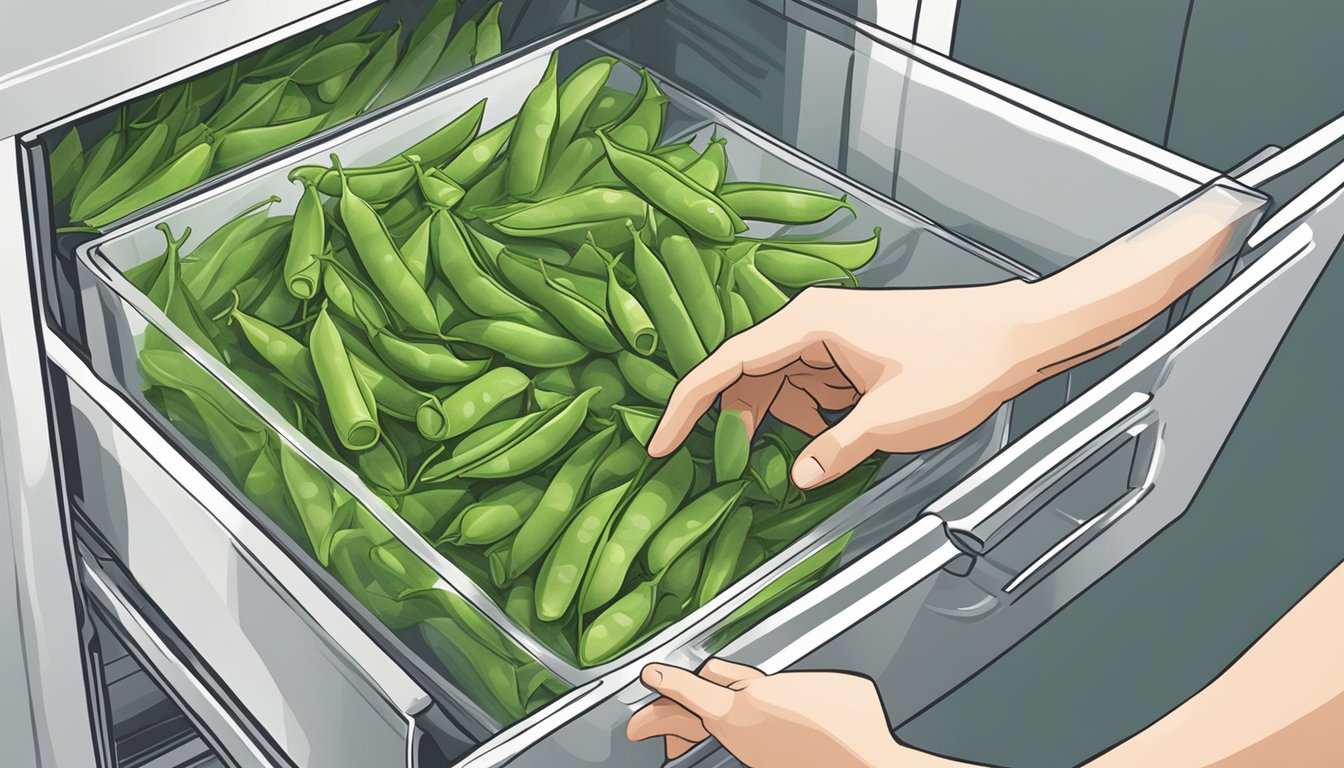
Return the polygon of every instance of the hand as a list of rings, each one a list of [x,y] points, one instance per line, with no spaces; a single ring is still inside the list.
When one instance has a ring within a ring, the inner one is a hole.
[[[740,410],[751,434],[768,413],[816,438],[799,454],[791,473],[797,487],[807,489],[837,478],[877,451],[905,453],[936,447],[966,433],[990,416],[1001,404],[1044,377],[1037,357],[1046,344],[1028,314],[1033,311],[1029,284],[1014,281],[984,286],[913,290],[809,288],[774,316],[726,341],[678,384],[648,448],[654,457],[668,455],[684,440],[696,421],[721,395],[722,408]],[[828,428],[819,411],[853,408],[841,421]]]
[[[643,670],[642,681],[663,696],[633,715],[626,732],[635,741],[662,736],[667,739],[667,755],[670,760],[711,735],[741,761],[752,768],[772,768],[805,764],[835,768],[893,766],[903,750],[892,736],[877,690],[870,680],[855,675],[821,672],[792,672],[768,676],[756,669],[713,658],[697,674],[669,665],[651,664]]]

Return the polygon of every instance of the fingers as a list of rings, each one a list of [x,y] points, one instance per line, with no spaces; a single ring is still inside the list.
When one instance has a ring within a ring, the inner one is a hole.
[[[753,667],[739,664],[718,658],[708,659],[698,672],[700,676],[716,684],[731,688],[736,684],[764,677],[764,673]]]
[[[726,410],[737,410],[742,412],[748,436],[754,436],[756,430],[769,410],[786,378],[781,375],[744,376],[724,390],[721,400],[721,407]]]
[[[689,740],[676,736],[667,736],[665,739],[665,748],[666,758],[670,760],[678,758],[695,746],[698,742]]]
[[[788,377],[788,382],[809,394],[820,407],[833,411],[845,409],[855,404],[861,395],[838,369],[828,369],[822,371],[803,373],[791,373]]]
[[[799,388],[786,378],[769,411],[782,422],[813,437],[828,429],[828,425],[819,413],[818,404],[807,392]]]
[[[791,472],[795,485],[804,490],[826,483],[846,473],[880,448],[879,429],[887,419],[875,399],[862,399],[846,417],[820,434],[800,452]]]
[[[722,392],[744,375],[757,376],[775,372],[798,359],[803,350],[811,343],[807,336],[790,330],[791,323],[778,314],[764,322],[727,340],[678,383],[649,445],[649,453],[656,457],[665,456],[677,447],[691,431],[695,422],[713,403]]]
[[[734,700],[735,692],[725,687],[716,684],[684,669],[662,664],[650,664],[644,668],[641,678],[645,685],[680,705],[702,720],[717,720],[726,716]]]
[[[666,698],[659,698],[634,714],[627,726],[627,735],[633,742],[661,736],[674,736],[692,743],[700,741],[709,736],[701,720],[682,706]]]

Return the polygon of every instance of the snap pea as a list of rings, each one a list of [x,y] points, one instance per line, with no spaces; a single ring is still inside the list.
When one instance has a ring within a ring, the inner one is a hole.
[[[609,160],[619,176],[657,208],[707,239],[718,242],[731,242],[737,233],[747,229],[731,209],[711,191],[703,187],[657,156],[631,149],[621,145],[604,132],[600,132]]]
[[[728,336],[733,336],[752,326],[754,322],[749,308],[745,300],[740,293],[726,288],[721,291],[721,301],[725,308],[724,310],[727,321],[726,331]]]
[[[356,254],[376,285],[395,307],[397,314],[405,320],[409,326],[420,332],[435,335],[439,332],[437,317],[432,304],[424,290],[402,258],[387,228],[372,206],[352,192],[346,174],[342,172],[339,159],[333,154],[332,161],[340,176],[342,185],[339,209],[344,226],[349,233]]]
[[[455,437],[473,429],[485,419],[497,408],[525,391],[530,382],[526,375],[514,368],[508,367],[498,367],[489,370],[466,384],[443,400],[443,410],[448,422],[445,438]]]
[[[327,128],[344,122],[364,111],[381,89],[397,63],[402,23],[398,22],[394,28],[381,35],[380,39],[373,44],[372,53],[355,74],[327,113],[321,127]]]
[[[60,203],[71,195],[84,170],[86,158],[77,126],[73,126],[51,151],[48,160],[51,177],[50,187],[53,203]]]
[[[596,393],[597,389],[589,389],[570,399],[568,403],[548,410],[548,415],[534,431],[498,453],[465,470],[461,476],[477,479],[495,479],[513,477],[534,470],[559,453],[577,433],[587,416],[590,403]]]
[[[316,94],[321,101],[326,104],[334,104],[354,76],[356,69],[352,68],[335,74],[319,83],[316,88]]]
[[[725,196],[732,185],[724,186],[727,170],[726,139],[713,137],[704,151],[682,169],[686,176],[707,190],[718,193],[729,206],[735,205]],[[737,210],[738,215],[744,218],[752,218]],[[671,164],[676,165],[670,158],[666,158]]]
[[[702,572],[708,540],[704,539],[682,554],[663,571],[659,578],[660,593],[676,598],[684,605],[691,602]]]
[[[788,297],[772,282],[761,273],[750,259],[743,259],[733,264],[733,278],[736,292],[741,295],[749,310],[753,321],[760,322],[781,309],[788,303]]]
[[[238,284],[264,268],[274,265],[279,259],[289,239],[291,216],[258,219],[255,227],[241,227],[234,232],[241,237],[229,237],[232,250],[206,251],[207,242],[191,254],[191,258],[183,263],[183,274],[187,288],[207,310],[217,307]]]
[[[371,109],[402,99],[417,89],[429,74],[448,41],[457,8],[457,2],[440,2],[431,5],[426,15],[415,28],[408,42],[406,49],[379,95],[371,105]]]
[[[760,541],[748,537],[744,542],[738,557],[736,569],[732,577],[733,580],[739,579],[753,571],[767,560],[769,554],[766,548]]]
[[[806,501],[792,508],[758,521],[751,535],[767,543],[781,543],[793,541],[847,505],[861,494],[871,482],[879,466],[871,462],[815,491],[809,492]]]
[[[881,227],[876,227],[872,237],[861,241],[835,242],[797,238],[779,238],[757,241],[761,246],[800,253],[825,260],[850,271],[858,270],[866,264],[875,256],[880,241]]]
[[[430,249],[439,270],[454,291],[473,312],[480,316],[508,320],[537,329],[549,331],[554,327],[535,308],[524,302],[500,285],[482,266],[477,249],[473,247],[471,232],[448,210],[434,212],[430,235]]]
[[[263,359],[272,366],[286,384],[306,398],[315,399],[320,391],[308,348],[284,331],[257,318],[251,317],[235,309],[230,316],[242,331],[245,338]]]
[[[75,213],[87,213],[87,198],[99,186],[113,164],[122,151],[125,140],[125,132],[119,126],[105,135],[96,142],[89,151],[87,160],[83,171],[75,185],[71,194],[70,217],[73,221],[81,221],[84,217]]]
[[[623,652],[648,624],[654,610],[655,599],[658,594],[657,580],[649,580],[638,585],[608,607],[585,628],[579,646],[579,658],[584,665],[595,665],[609,660]]]
[[[326,249],[326,226],[324,210],[315,184],[305,182],[303,192],[295,212],[290,240],[284,263],[284,279],[289,291],[297,298],[304,300],[314,299],[321,276],[321,263],[319,259]]]
[[[701,157],[701,153],[695,150],[690,143],[683,142],[677,144],[667,145],[653,149],[653,154],[665,160],[674,167],[685,171]]]
[[[622,117],[618,123],[610,127],[610,138],[624,147],[639,151],[650,151],[659,144],[666,118],[668,99],[654,81],[646,69],[641,69],[641,84],[637,103],[631,111]],[[595,130],[609,130],[600,127]]]
[[[368,386],[356,373],[338,329],[331,320],[324,306],[313,322],[309,338],[310,352],[314,368],[340,442],[349,450],[367,449],[377,442],[381,433],[376,416],[376,403]]]
[[[632,94],[609,86],[603,86],[582,120],[580,131],[591,130],[616,124],[631,112],[642,100],[643,92]],[[645,81],[641,81],[641,89],[645,88]]]
[[[681,235],[671,234],[661,240],[660,254],[678,297],[693,323],[703,347],[707,352],[713,350],[723,341],[726,331],[726,319],[722,308],[711,298],[715,296],[714,283],[710,274],[706,271],[698,250],[690,239]]]
[[[490,170],[490,165],[510,138],[517,117],[507,119],[473,140],[443,168],[446,175],[465,188],[469,188],[476,184]]]
[[[405,489],[407,477],[405,459],[395,441],[389,440],[385,433],[376,444],[369,449],[355,453],[355,462],[361,477],[371,484],[376,492],[395,493]]]
[[[740,507],[729,514],[712,539],[707,552],[706,560],[697,589],[696,603],[701,606],[707,604],[730,584],[737,572],[747,535],[753,521],[753,511],[747,507]]]
[[[576,381],[580,390],[597,390],[590,404],[590,411],[605,418],[611,415],[610,408],[624,400],[626,393],[624,381],[615,363],[608,358],[596,358],[587,362],[579,373]]]
[[[659,467],[635,492],[594,561],[582,592],[581,611],[586,613],[605,605],[616,597],[636,558],[655,533],[682,504],[690,490],[693,473],[691,457],[687,451],[679,450]]]
[[[578,389],[572,368],[566,367],[541,370],[533,378],[534,386],[548,391],[566,394],[577,394]]]
[[[617,277],[613,260],[607,262],[607,309],[614,323],[631,349],[644,356],[649,356],[657,349],[660,336],[656,327],[638,298],[621,284]]]
[[[786,224],[800,225],[823,221],[841,210],[848,210],[851,214],[855,214],[853,206],[846,195],[836,196],[822,192],[785,185],[754,182],[734,182],[723,185],[720,191],[721,199],[742,218]]]
[[[506,189],[510,195],[517,196],[529,194],[537,189],[547,165],[547,159],[558,118],[557,51],[552,54],[539,84],[532,89],[519,111],[511,138],[506,178]]]
[[[574,602],[583,576],[588,567],[602,532],[619,509],[630,485],[628,481],[593,497],[583,504],[546,556],[538,576],[535,596],[537,616],[544,621],[553,621],[562,617]]]
[[[460,115],[407,149],[402,155],[409,156],[417,156],[426,167],[440,166],[455,158],[469,146],[478,135],[484,114],[487,100],[482,99]],[[461,179],[454,178],[459,184]]]
[[[507,587],[507,560],[511,546],[509,541],[501,540],[485,549],[489,582],[497,589],[502,590]]]
[[[434,395],[416,389],[380,364],[353,354],[349,356],[355,372],[368,387],[379,410],[397,419],[415,424],[420,435],[427,440],[436,441],[445,439],[448,428],[448,423],[440,402]]]
[[[468,360],[460,359],[444,342],[419,342],[402,339],[390,333],[372,329],[369,340],[382,359],[398,374],[412,380],[433,384],[454,384],[475,379],[490,368],[489,359]]]
[[[620,442],[603,455],[594,468],[590,482],[590,493],[597,494],[610,489],[634,476],[649,458],[642,444],[634,438]]]
[[[502,49],[502,43],[499,16],[502,7],[502,3],[497,2],[488,7],[483,17],[477,24],[476,43],[472,60],[476,65],[499,55]]]
[[[398,514],[422,534],[431,540],[437,539],[445,526],[456,517],[458,511],[474,502],[474,497],[469,493],[464,485],[441,487],[417,491],[400,498],[397,508]]]
[[[213,400],[191,389],[181,391],[199,416],[210,443],[221,465],[226,468],[230,477],[236,480],[242,477],[255,462],[256,457],[266,444],[266,433],[264,429],[251,429],[235,420]]]
[[[216,151],[214,155],[213,166],[216,172],[233,168],[304,139],[317,131],[323,119],[322,115],[301,117],[283,122],[225,131],[218,134]]]
[[[479,501],[463,509],[439,542],[470,546],[485,546],[499,541],[518,529],[533,513],[545,490],[541,481],[535,478],[512,482],[488,494]]]
[[[400,252],[413,277],[417,279],[421,286],[427,288],[429,276],[430,226],[433,216],[426,218],[401,245]],[[436,318],[438,313],[436,308]]]
[[[305,458],[283,442],[280,447],[280,464],[290,501],[303,524],[312,551],[317,560],[325,566],[329,563],[332,549],[332,540],[337,532],[348,527],[354,515],[353,505],[339,503],[330,479]]]
[[[531,516],[522,525],[513,539],[508,566],[509,578],[517,578],[532,567],[546,552],[565,529],[594,472],[597,462],[611,442],[615,432],[614,427],[609,427],[584,440],[565,460],[548,485]]]
[[[265,125],[275,120],[275,116],[286,93],[286,88],[291,82],[283,76],[259,82],[243,82],[208,120],[207,124],[215,132],[238,130]]]
[[[548,417],[553,415],[555,409],[548,409],[487,425],[468,435],[454,448],[449,458],[438,461],[428,467],[423,474],[423,479],[427,482],[455,479],[472,467],[491,458],[531,433]]]
[[[179,256],[181,247],[189,238],[192,232],[188,226],[180,239],[174,239],[167,223],[160,223],[155,227],[164,234],[166,242],[165,251],[159,258],[142,265],[144,269],[136,273],[132,281],[153,303],[161,308],[170,321],[204,349],[217,357],[221,354],[214,338],[213,324],[206,316],[188,290],[182,277]],[[145,347],[154,347],[152,336],[147,338]]]
[[[452,618],[429,618],[419,624],[420,633],[431,650],[441,659],[455,682],[492,717],[501,722],[514,722],[522,718],[525,713],[518,699],[518,682],[514,662],[500,656],[469,633]]]
[[[578,245],[590,236],[598,238],[599,244],[620,242],[626,233],[625,221],[629,220],[641,228],[647,218],[648,204],[638,196],[620,188],[595,187],[570,192],[487,221],[502,233],[515,237],[537,237],[574,245]]]
[[[344,195],[344,187],[348,186],[355,196],[370,204],[382,205],[391,202],[406,192],[417,181],[416,166],[408,153],[376,165],[354,168],[339,168],[335,166],[323,170],[317,182],[318,190],[331,197]],[[291,173],[299,173],[300,169],[307,170],[310,166],[302,166]]]
[[[600,139],[594,135],[581,135],[571,141],[558,151],[554,150],[550,168],[543,181],[529,199],[546,200],[572,191],[581,186],[580,182],[595,166],[604,161],[605,152]]]
[[[666,405],[677,382],[675,377],[653,360],[623,350],[616,355],[617,366],[625,380],[636,393],[655,404]]]
[[[593,107],[610,76],[617,60],[608,56],[600,56],[590,60],[571,73],[559,87],[556,127],[552,139],[552,152],[567,147],[581,130],[585,118]]]
[[[302,543],[307,537],[302,521],[290,506],[281,468],[279,449],[273,440],[268,440],[244,478],[242,486],[244,493],[294,541]]]
[[[588,349],[574,341],[510,320],[482,320],[469,320],[453,327],[450,332],[451,338],[491,350],[516,363],[537,368],[561,367],[571,365],[584,359],[588,354]]]
[[[789,475],[790,460],[778,442],[771,441],[751,452],[749,463],[751,476],[763,494],[777,504],[783,504],[791,489]]]
[[[651,438],[661,415],[661,411],[637,406],[618,405],[613,407],[620,415],[627,430],[641,445],[646,446]]]
[[[550,277],[544,261],[540,259],[531,260],[506,248],[498,257],[497,264],[503,276],[525,298],[538,305],[556,319],[560,326],[576,340],[601,353],[612,353],[622,348],[603,314],[585,300],[575,296],[566,288]]]
[[[70,214],[72,219],[86,221],[91,217],[102,212],[130,192],[133,187],[151,174],[154,166],[166,150],[169,139],[167,125],[158,122],[128,153],[118,164],[114,170],[84,197],[76,200],[72,205]]]
[[[662,340],[670,363],[677,374],[684,375],[704,359],[707,355],[688,310],[680,298],[668,271],[643,241],[636,230],[631,227],[634,267],[638,282],[657,330],[657,338]]]
[[[420,191],[425,203],[433,208],[451,208],[458,204],[465,196],[465,190],[438,168],[431,168],[426,170],[417,164],[417,172]]]
[[[655,533],[646,550],[646,562],[651,572],[659,572],[694,545],[735,505],[742,494],[746,484],[740,481],[715,486],[692,500],[679,510]]]
[[[745,471],[750,453],[750,440],[741,411],[729,409],[724,409],[719,412],[716,422],[714,434],[714,470],[716,485],[739,479]]]
[[[421,86],[436,83],[448,76],[466,70],[471,66],[478,33],[478,23],[473,19],[469,19],[456,31],[443,49]]]
[[[821,548],[768,584],[750,600],[734,611],[724,623],[721,631],[726,636],[734,636],[773,612],[781,605],[798,597],[820,581],[823,573],[838,561],[851,537],[851,532]]]
[[[86,225],[99,228],[194,185],[203,180],[208,174],[215,145],[207,142],[198,144],[182,153],[155,171],[128,193],[97,215],[88,216],[85,220]]]
[[[805,254],[773,248],[761,248],[754,253],[754,264],[761,273],[775,283],[793,288],[802,288],[813,285],[832,284],[839,284],[857,287],[858,282],[853,273],[826,260]]]
[[[387,328],[391,321],[385,307],[374,291],[355,274],[353,267],[342,262],[329,245],[323,256],[324,267],[322,277],[326,300],[345,317],[368,327],[381,330]]]

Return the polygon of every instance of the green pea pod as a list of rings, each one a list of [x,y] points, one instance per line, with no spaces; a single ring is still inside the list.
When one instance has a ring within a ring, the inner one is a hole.
[[[149,175],[142,183],[97,215],[87,217],[84,222],[90,226],[100,228],[152,204],[197,184],[208,176],[214,145],[203,143],[190,149]]]
[[[233,168],[297,142],[311,135],[318,130],[323,116],[318,115],[275,124],[220,132],[217,147],[212,165],[217,172]]]
[[[559,453],[581,428],[588,413],[589,405],[597,390],[590,389],[569,400],[567,404],[546,411],[548,415],[532,433],[482,462],[465,470],[461,476],[474,479],[496,479],[514,477],[534,470]]]
[[[80,174],[71,194],[71,221],[79,221],[83,218],[75,215],[74,211],[86,212],[90,207],[87,202],[88,197],[102,182],[115,161],[122,151],[125,138],[124,131],[115,128],[98,140],[90,150],[82,174]]]
[[[771,582],[754,597],[731,614],[715,635],[722,638],[735,637],[776,610],[782,605],[794,600],[820,581],[824,573],[837,563],[851,537],[852,532],[825,546]]]
[[[666,161],[674,167],[684,171],[688,170],[691,165],[701,158],[701,153],[695,150],[690,143],[683,142],[675,144],[662,146],[652,150],[653,154]],[[697,178],[692,174],[691,178]],[[699,173],[704,174],[703,170]]]
[[[333,45],[352,40],[361,36],[370,26],[383,9],[379,6],[375,6],[354,16],[322,39],[324,45]]]
[[[857,287],[858,282],[853,273],[826,260],[805,254],[796,252],[770,248],[761,248],[754,253],[754,263],[758,271],[773,282],[792,288],[802,288],[814,285],[835,284]]]
[[[501,286],[483,267],[471,233],[450,211],[438,210],[433,215],[430,236],[430,248],[436,265],[453,290],[474,313],[483,317],[514,321],[519,324],[548,331],[554,328],[538,311]]]
[[[469,144],[455,157],[443,167],[445,174],[464,188],[473,187],[489,170],[491,165],[509,139],[516,121],[515,117],[504,121],[488,131],[480,135]]]
[[[542,411],[495,423],[479,429],[462,440],[454,449],[449,458],[436,462],[428,467],[423,474],[423,479],[427,482],[455,479],[468,469],[500,452],[532,432],[551,412]]]
[[[450,438],[469,432],[491,415],[496,409],[524,392],[531,382],[526,375],[514,368],[504,366],[491,369],[466,384],[443,400],[443,410],[448,422],[445,438]]]
[[[543,259],[529,259],[506,248],[497,259],[498,268],[506,280],[526,299],[539,306],[556,319],[560,326],[576,340],[601,353],[612,353],[622,348],[603,314],[588,302],[574,295],[550,277]]]
[[[700,185],[657,156],[627,148],[613,140],[604,132],[600,132],[609,160],[619,176],[657,208],[707,239],[718,242],[731,242],[737,233],[746,229],[731,209],[711,191]]]
[[[317,50],[289,73],[289,78],[297,84],[306,86],[315,85],[339,74],[352,71],[365,61],[371,50],[371,45],[350,41],[327,45]]]
[[[721,292],[721,301],[724,306],[724,310],[727,321],[727,336],[733,336],[751,327],[754,323],[749,307],[741,294],[725,287]]]
[[[778,442],[769,442],[757,450],[751,452],[749,463],[751,475],[762,493],[777,504],[783,504],[790,493],[790,460]]]
[[[427,77],[448,42],[457,8],[457,2],[439,2],[431,5],[424,19],[415,27],[405,51],[382,91],[370,108],[375,108],[398,100],[413,93]]]
[[[266,433],[264,429],[249,429],[231,418],[215,401],[192,390],[182,390],[183,394],[196,412],[212,446],[216,461],[228,471],[229,476],[236,481],[242,478],[253,464],[266,442]]]
[[[659,334],[648,312],[635,296],[621,284],[617,277],[613,260],[607,263],[608,276],[607,285],[606,307],[615,325],[631,349],[644,356],[652,355],[658,346]]]
[[[682,170],[687,177],[709,191],[718,193],[729,206],[735,205],[724,196],[728,190],[725,181],[727,170],[726,139],[716,138],[711,140],[704,152]],[[752,218],[739,211],[735,211],[743,218]]]
[[[566,145],[560,151],[553,151],[550,169],[541,184],[529,199],[544,201],[578,189],[581,185],[581,181],[596,167],[605,160],[605,150],[602,145],[601,139],[594,135],[581,135]]]
[[[373,98],[378,95],[397,63],[401,26],[399,21],[394,28],[383,34],[380,40],[373,44],[372,53],[356,73],[328,111],[322,123],[324,129],[344,122],[366,110]]]
[[[616,523],[594,562],[583,588],[580,607],[582,613],[586,613],[605,605],[616,597],[638,555],[655,533],[681,506],[690,490],[693,474],[692,459],[687,451],[679,450],[658,468],[637,490]]]
[[[564,394],[578,394],[578,388],[573,369],[568,367],[544,369],[533,376],[532,382],[534,387]]]
[[[440,658],[450,677],[468,696],[498,722],[515,722],[525,715],[522,704],[518,699],[518,682],[515,661],[500,656],[469,633],[453,618],[429,618],[419,625],[420,632],[430,650]]]
[[[616,124],[609,129],[611,140],[632,150],[648,152],[659,145],[666,118],[668,99],[654,81],[646,69],[641,69],[641,85],[638,104]]]
[[[418,342],[401,339],[389,333],[371,329],[371,343],[391,369],[406,378],[431,384],[454,384],[475,379],[489,368],[490,360],[464,360],[457,357],[447,345],[441,342]]]
[[[330,562],[333,539],[338,532],[348,528],[354,516],[354,504],[337,503],[336,488],[327,476],[287,445],[282,443],[280,449],[280,464],[290,501],[303,524],[312,550],[318,561],[325,566]]]
[[[158,271],[142,273],[139,277],[147,283],[145,294],[156,306],[160,307],[171,322],[206,351],[217,358],[223,359],[215,340],[214,325],[206,316],[186,286],[181,274],[179,254],[181,246],[191,236],[191,228],[186,228],[181,239],[175,241],[167,224],[161,223],[155,227],[164,233],[167,244],[163,256],[155,263]],[[147,337],[146,347],[152,347],[151,340]]]
[[[655,533],[646,550],[646,561],[651,572],[660,572],[693,546],[734,506],[743,493],[746,483],[739,481],[715,486],[708,491],[692,500],[677,512]]]
[[[631,484],[627,482],[594,496],[582,505],[547,555],[538,574],[535,598],[537,616],[544,621],[554,621],[562,617],[574,602],[582,579],[590,563],[602,532],[618,511]]]
[[[750,452],[750,440],[741,411],[728,409],[723,409],[718,414],[714,434],[714,467],[716,484],[723,484],[741,478],[746,469]]]
[[[855,214],[853,206],[845,195],[837,196],[822,192],[786,185],[752,182],[736,182],[725,184],[720,192],[721,197],[741,218],[797,225],[816,223],[824,220],[841,210],[848,210],[851,214]]]
[[[432,217],[427,217],[412,233],[403,243],[400,249],[401,254],[412,274],[422,286],[427,288],[430,275],[429,271],[430,227]],[[436,318],[438,313],[436,308]]]
[[[742,296],[754,322],[760,322],[782,309],[788,302],[788,297],[772,282],[758,270],[751,259],[743,259],[732,265],[735,291]]]
[[[404,193],[417,181],[417,170],[411,155],[404,154],[385,162],[372,166],[339,170],[335,168],[326,170],[318,182],[318,189],[325,195],[335,197],[343,194],[343,177],[355,196],[371,204],[382,205],[388,203]]]
[[[161,123],[155,125],[124,158],[118,162],[117,167],[84,198],[75,200],[70,213],[72,220],[88,221],[91,217],[104,211],[126,195],[138,184],[151,175],[156,164],[166,151],[169,139],[167,126]]]
[[[729,585],[739,570],[739,560],[753,520],[752,510],[747,507],[740,507],[729,514],[722,524],[710,543],[697,591],[696,604],[702,606],[708,603]]]
[[[440,544],[447,543],[456,545],[483,546],[495,543],[517,530],[532,514],[544,492],[544,485],[537,479],[531,478],[511,483],[491,492],[479,501],[465,508],[440,540]]]
[[[579,659],[586,666],[599,664],[616,657],[626,650],[648,625],[653,614],[658,588],[657,580],[649,580],[638,585],[608,607],[585,627],[579,646]]]
[[[385,435],[372,448],[356,453],[355,462],[360,476],[374,488],[389,493],[396,493],[405,489],[407,479],[405,459],[396,443]]]
[[[326,300],[346,318],[379,330],[387,329],[391,321],[383,303],[371,288],[358,278],[351,267],[345,264],[334,254],[330,246],[323,257],[324,267],[322,275]]]
[[[317,86],[315,91],[320,101],[326,104],[334,104],[347,87],[357,70],[352,68],[336,74],[320,82]]]
[[[372,394],[379,410],[399,420],[415,424],[420,435],[427,440],[435,441],[444,440],[448,425],[440,401],[433,395],[416,389],[377,363],[367,361],[356,355],[351,355],[350,360],[356,373]]]
[[[474,503],[474,497],[466,490],[465,486],[450,486],[423,490],[401,497],[397,509],[398,514],[429,540],[437,539],[445,526],[455,519],[458,512],[466,506]]]
[[[640,289],[657,330],[657,338],[662,340],[669,361],[678,375],[684,375],[708,356],[689,311],[679,296],[669,272],[643,241],[632,226],[631,231],[635,271]]]
[[[660,594],[674,597],[683,607],[691,602],[701,575],[708,539],[704,539],[678,557],[659,577]]]
[[[417,171],[420,190],[427,204],[435,208],[451,208],[459,203],[465,197],[465,191],[441,170],[433,167],[427,171],[417,165]]]
[[[450,76],[469,69],[472,65],[478,31],[478,23],[473,19],[464,23],[453,35],[443,49],[421,85],[424,86],[436,83]]]
[[[356,372],[339,331],[328,315],[325,306],[314,320],[310,333],[309,342],[314,369],[339,440],[348,450],[363,450],[375,445],[381,434],[376,415],[376,403],[368,386]]]
[[[268,440],[244,478],[243,492],[294,541],[303,542],[308,538],[302,522],[290,504],[280,464],[280,450],[274,440]]]
[[[233,251],[208,252],[209,261],[194,258],[202,249],[193,252],[192,272],[188,272],[184,262],[184,275],[187,287],[207,311],[217,308],[227,299],[231,291],[250,276],[274,267],[280,260],[290,236],[291,216],[265,218],[256,228],[255,232],[237,244]]]
[[[401,256],[383,221],[369,204],[351,191],[346,174],[341,172],[342,186],[339,208],[343,224],[350,235],[355,252],[375,284],[409,326],[422,333],[437,335],[440,331],[433,304]],[[341,173],[339,157],[332,155],[333,164]]]
[[[627,430],[642,446],[647,446],[649,442],[661,416],[661,410],[657,410],[634,406],[619,405],[614,407],[614,410],[620,413],[623,422]]]
[[[272,366],[286,385],[308,399],[316,399],[319,393],[319,386],[309,351],[302,343],[284,331],[264,321],[234,309],[230,316],[242,331],[245,338],[262,359]]]
[[[497,2],[490,5],[477,25],[475,50],[473,56],[473,63],[478,64],[498,56],[502,50],[502,41],[499,20],[502,3]]]
[[[571,73],[559,87],[556,128],[552,140],[552,152],[566,148],[580,132],[585,118],[599,97],[615,66],[617,59],[607,56],[600,56],[590,60]]]
[[[243,82],[236,90],[207,121],[210,128],[215,131],[239,130],[268,124],[273,121],[285,94],[286,86],[290,84],[288,78],[281,77],[259,82]]]
[[[552,546],[568,524],[580,500],[600,458],[610,444],[615,433],[614,427],[608,427],[583,441],[562,464],[550,482],[532,514],[523,524],[514,537],[508,565],[509,578],[517,578],[532,567]]]
[[[557,122],[558,94],[557,75],[558,51],[551,56],[540,83],[530,92],[519,111],[510,141],[506,187],[508,193],[516,197],[529,194],[537,189],[547,165],[547,159]]]
[[[676,378],[657,363],[647,358],[622,350],[616,357],[618,367],[622,375],[633,390],[642,397],[660,406],[666,405],[677,382]]]
[[[756,526],[751,535],[769,544],[787,543],[794,541],[843,508],[863,493],[874,477],[879,465],[870,462],[815,491],[809,491],[806,502],[757,522]]]
[[[633,477],[648,460],[648,455],[642,444],[632,438],[621,442],[605,453],[594,468],[590,482],[589,493],[596,494],[605,491]]]
[[[587,348],[571,340],[509,320],[480,319],[467,321],[452,328],[449,337],[493,351],[516,363],[537,368],[544,368],[568,366],[583,360],[588,354]]]
[[[717,295],[712,278],[706,270],[698,250],[690,239],[679,235],[669,235],[661,241],[660,254],[680,302],[688,313],[705,350],[712,351],[722,342],[726,334],[726,320],[722,307],[711,298]]]
[[[536,237],[577,245],[591,237],[598,238],[598,242],[620,243],[627,234],[625,223],[628,219],[637,227],[642,227],[647,219],[648,205],[642,198],[626,190],[611,188],[595,187],[568,193],[486,221],[504,234],[515,237]]]
[[[852,272],[862,268],[876,255],[880,240],[881,230],[878,226],[871,238],[859,241],[840,242],[805,239],[780,238],[758,241],[763,248],[771,248],[799,253],[823,259]]]
[[[579,132],[608,127],[617,124],[642,102],[643,91],[651,79],[641,81],[641,92],[634,94],[608,86],[602,87],[583,119]]]
[[[479,133],[486,106],[486,99],[482,99],[470,108],[425,138],[408,148],[403,154],[407,156],[418,156],[423,164],[427,167],[439,166],[457,157],[466,148],[470,146]]]
[[[60,203],[72,194],[85,166],[85,155],[77,126],[71,128],[51,152],[48,158],[51,179],[50,186],[53,203]]]
[[[322,268],[320,257],[326,250],[326,225],[324,211],[317,189],[312,183],[304,182],[304,189],[294,215],[291,237],[284,263],[284,278],[286,286],[292,295],[301,300],[311,300],[316,296]]]

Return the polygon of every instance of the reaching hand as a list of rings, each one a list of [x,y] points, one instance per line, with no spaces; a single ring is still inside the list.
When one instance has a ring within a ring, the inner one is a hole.
[[[836,768],[892,766],[904,749],[893,738],[875,686],[866,678],[841,673],[793,672],[768,676],[753,668],[713,658],[697,674],[675,667],[652,663],[643,672],[642,681],[663,696],[633,715],[626,732],[633,741],[665,736],[668,759],[679,756],[696,743],[712,735],[741,762],[753,768],[779,768],[804,764]]]
[[[1024,313],[1031,308],[1025,283],[1014,281],[977,287],[912,290],[809,289],[769,319],[727,340],[678,384],[649,447],[654,456],[668,455],[689,434],[696,420],[721,396],[723,408],[741,409],[750,433],[768,413],[816,438],[800,453],[791,472],[796,486],[807,489],[837,478],[877,451],[904,453],[936,447],[964,434],[989,417],[999,405],[1042,377],[1036,360],[1042,345]],[[829,429],[819,411],[851,408],[851,412]]]

